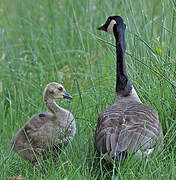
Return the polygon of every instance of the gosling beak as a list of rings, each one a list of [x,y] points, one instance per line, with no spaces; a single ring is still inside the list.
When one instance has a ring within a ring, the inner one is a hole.
[[[72,99],[72,96],[68,93],[65,91],[64,92],[63,98],[70,99]]]
[[[105,24],[97,28],[99,30],[107,31],[106,30]]]

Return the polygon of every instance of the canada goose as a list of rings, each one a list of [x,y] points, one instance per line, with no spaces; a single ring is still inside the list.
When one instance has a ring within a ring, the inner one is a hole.
[[[114,35],[116,42],[116,86],[115,99],[114,104],[107,108],[100,114],[98,118],[97,125],[95,133],[95,144],[96,148],[100,153],[107,154],[110,159],[114,159],[119,160],[125,159],[127,153],[130,153],[138,155],[141,157],[144,154],[150,154],[157,147],[160,152],[162,148],[163,135],[160,124],[157,112],[152,108],[142,103],[137,94],[134,88],[131,84],[129,80],[126,72],[125,57],[125,32],[126,26],[123,20],[120,16],[110,16],[105,23],[105,24],[98,28],[98,30],[102,30],[109,33]]]
[[[43,112],[39,114],[33,115],[26,123],[12,138],[10,144],[11,149],[16,152],[24,159],[31,162],[35,165],[38,171],[39,165],[39,160],[46,159],[46,153],[50,152],[50,150],[57,150],[63,145],[66,146],[74,138],[76,130],[76,123],[74,117],[71,112],[67,110],[62,108],[55,103],[55,99],[62,98],[72,99],[72,96],[68,94],[65,90],[63,86],[55,82],[50,82],[46,87],[44,91],[44,95],[43,96],[45,104],[48,108],[50,112]],[[59,152],[57,151],[56,154]]]

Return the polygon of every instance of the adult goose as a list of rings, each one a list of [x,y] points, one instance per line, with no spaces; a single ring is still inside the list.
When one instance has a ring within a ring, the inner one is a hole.
[[[61,146],[65,146],[74,138],[76,130],[76,123],[74,117],[71,112],[67,110],[62,108],[55,103],[55,99],[62,98],[72,99],[72,96],[68,94],[65,90],[63,86],[55,82],[50,82],[46,87],[44,91],[44,96],[43,96],[45,104],[50,112],[43,112],[39,114],[33,115],[26,123],[12,138],[10,144],[11,149],[16,152],[24,159],[31,162],[35,165],[38,171],[39,165],[39,161],[47,158],[47,154],[54,150],[58,150],[55,152],[57,155]]]
[[[114,35],[116,42],[116,86],[115,99],[114,104],[107,108],[99,115],[95,135],[95,145],[97,149],[100,153],[107,154],[111,159],[115,159],[120,160],[125,158],[126,154],[130,153],[138,155],[146,154],[150,154],[157,147],[159,152],[162,148],[163,136],[159,120],[157,111],[150,107],[142,103],[137,94],[134,88],[131,84],[128,78],[126,70],[125,59],[125,30],[126,26],[123,20],[120,16],[110,16],[105,23],[105,24],[98,28],[98,30],[102,30],[109,33]]]

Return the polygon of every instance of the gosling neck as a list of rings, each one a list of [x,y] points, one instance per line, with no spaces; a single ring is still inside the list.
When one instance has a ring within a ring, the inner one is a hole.
[[[128,78],[126,70],[125,57],[125,27],[121,28],[123,29],[118,29],[116,25],[114,25],[113,29],[115,40],[116,38],[116,96],[129,96],[131,92],[132,88],[132,86]]]
[[[54,114],[55,114],[62,110],[62,108],[56,104],[55,100],[52,98],[47,96],[47,94],[44,95],[44,100],[46,107],[47,105],[48,110]]]

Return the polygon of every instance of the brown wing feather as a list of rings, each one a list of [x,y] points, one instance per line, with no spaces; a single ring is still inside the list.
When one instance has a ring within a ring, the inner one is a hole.
[[[157,112],[153,109],[143,104],[136,102],[130,101],[132,102],[125,103],[121,102],[114,104],[108,108],[103,111],[100,115],[98,119],[96,131],[95,136],[95,144],[98,150],[103,153],[107,153],[112,157],[114,153],[118,154],[121,152],[134,152],[140,149],[148,149],[154,147],[158,143],[160,136],[159,138],[160,132],[160,126]]]
[[[41,156],[42,151],[46,149],[46,144],[47,144],[46,140],[47,132],[46,133],[42,131],[42,129],[44,126],[53,128],[47,124],[53,122],[54,118],[54,117],[52,114],[48,113],[42,113],[42,116],[41,114],[37,115],[33,115],[30,120],[26,122],[26,123],[13,137],[10,143],[10,145],[13,151],[18,153],[20,156],[26,160],[31,161],[31,162],[36,161],[36,156],[41,159],[42,154]],[[41,136],[41,132],[45,133],[46,135]],[[40,136],[39,134],[40,132]]]

